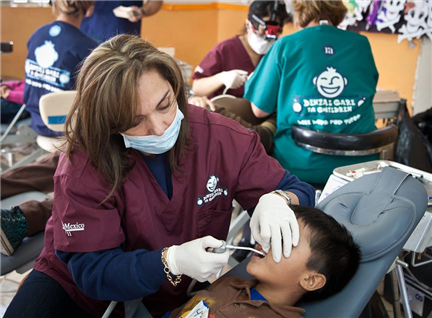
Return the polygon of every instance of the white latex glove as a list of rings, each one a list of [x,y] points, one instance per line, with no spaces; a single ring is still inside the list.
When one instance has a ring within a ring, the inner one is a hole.
[[[247,79],[248,72],[241,70],[235,69],[237,70],[225,71],[218,74],[220,74],[220,78],[222,82],[225,86],[227,88],[236,89],[242,86],[243,86]]]
[[[299,239],[299,228],[297,220],[293,211],[287,204],[286,200],[277,194],[268,193],[262,196],[261,197],[255,209],[251,218],[250,225],[253,238],[260,244],[262,245],[264,251],[267,253],[271,245],[273,258],[276,263],[279,263],[281,259],[282,249],[282,238],[283,240],[283,251],[286,258],[290,256],[292,248],[292,245],[297,246]]]
[[[195,279],[200,282],[204,282],[211,276],[216,273],[224,266],[228,263],[229,255],[230,255],[228,250],[220,254],[205,251],[208,248],[220,248],[223,242],[211,236],[207,236],[202,238],[187,242],[179,246],[175,245],[171,246],[167,251],[166,261],[171,273],[175,275],[183,274]]]

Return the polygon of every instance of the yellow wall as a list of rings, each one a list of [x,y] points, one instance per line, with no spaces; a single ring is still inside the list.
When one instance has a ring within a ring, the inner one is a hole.
[[[15,7],[1,6],[1,33],[0,35],[1,41],[13,41],[14,43],[13,52],[9,54],[1,54],[1,77],[4,78],[9,76],[22,79],[24,78],[24,64],[27,53],[26,43],[35,30],[41,26],[54,20],[55,18],[52,14],[50,8],[28,7]]]
[[[244,21],[247,16],[247,6],[218,3],[211,4],[179,5],[165,4],[162,10],[154,16],[144,19],[142,25],[142,35],[156,46],[175,47],[176,57],[195,67],[212,47],[217,43],[240,32],[244,26]],[[403,98],[407,99],[410,106],[412,98],[416,67],[420,43],[416,41],[417,46],[413,49],[409,48],[407,40],[397,44],[397,35],[371,33],[366,32],[362,34],[368,37],[371,44],[376,63],[380,76],[378,84],[378,88],[398,90]],[[10,40],[14,41],[14,53],[1,55],[1,77],[11,76],[20,78],[24,77],[24,63],[26,55],[26,41],[38,27],[53,20],[50,8],[22,7],[13,8],[1,6],[1,40],[6,41]],[[284,28],[284,36],[295,31],[291,24]]]
[[[406,40],[398,44],[397,41],[397,35],[362,32],[362,34],[368,37],[371,44],[372,50],[377,68],[379,72],[378,88],[398,91],[401,97],[407,99],[410,111],[412,108],[412,102],[418,56],[420,52],[420,40],[413,40],[416,45],[414,49],[409,48],[409,44]]]

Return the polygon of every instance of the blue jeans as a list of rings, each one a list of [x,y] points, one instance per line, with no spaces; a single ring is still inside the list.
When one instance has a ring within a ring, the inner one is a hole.
[[[7,309],[4,318],[62,318],[93,318],[95,317],[80,307],[69,295],[58,282],[46,274],[33,270],[18,290],[16,295]],[[115,313],[111,315],[114,317]]]
[[[1,98],[1,123],[4,124],[9,124],[13,119],[21,107],[22,105],[11,102]],[[24,119],[30,117],[30,115],[28,112],[24,110],[19,119],[19,120]]]

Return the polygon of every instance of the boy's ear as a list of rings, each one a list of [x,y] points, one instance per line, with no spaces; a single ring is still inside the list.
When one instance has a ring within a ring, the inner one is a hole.
[[[326,277],[322,274],[321,274],[314,272],[309,272],[309,273],[302,277],[301,281],[300,279],[300,284],[304,290],[310,292],[316,290],[317,290],[321,288],[325,285],[326,281]]]

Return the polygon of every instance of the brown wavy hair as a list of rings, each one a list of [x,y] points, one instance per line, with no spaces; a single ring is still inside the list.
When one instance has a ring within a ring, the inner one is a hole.
[[[292,4],[294,11],[294,23],[301,28],[305,28],[309,23],[313,21],[318,22],[321,20],[327,20],[334,26],[339,25],[343,20],[347,12],[347,8],[346,7],[341,0],[292,0]]]
[[[168,81],[172,87],[179,107],[185,117],[182,121],[179,136],[175,145],[169,152],[169,163],[174,174],[180,172],[179,161],[189,143],[188,107],[186,96],[186,88],[179,65],[172,57],[160,51],[144,40],[136,36],[123,34],[113,37],[100,45],[85,59],[77,78],[77,95],[65,122],[66,128],[65,132],[67,143],[66,154],[69,159],[74,149],[81,149],[87,152],[89,159],[112,188],[106,200],[124,183],[128,173],[133,167],[129,149],[125,147],[123,138],[119,133],[124,132],[133,127],[139,110],[138,82],[141,77],[149,71],[157,71],[160,76]]]
[[[94,6],[94,1],[79,1],[57,0],[53,0],[52,3],[52,10],[53,14],[57,16],[61,13],[68,15],[80,15],[78,14],[86,15],[87,11],[92,7]]]

